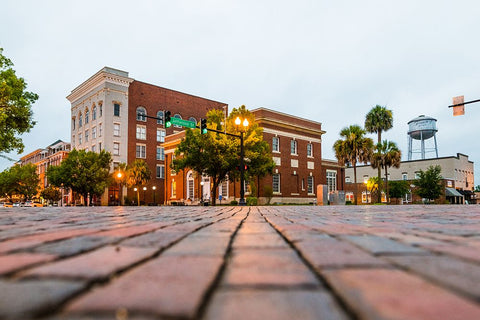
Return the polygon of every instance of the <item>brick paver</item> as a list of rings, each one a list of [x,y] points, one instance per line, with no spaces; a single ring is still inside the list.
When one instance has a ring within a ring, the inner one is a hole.
[[[0,208],[0,319],[302,319],[480,319],[480,206],[429,206],[411,205],[407,206],[329,206],[194,207]]]

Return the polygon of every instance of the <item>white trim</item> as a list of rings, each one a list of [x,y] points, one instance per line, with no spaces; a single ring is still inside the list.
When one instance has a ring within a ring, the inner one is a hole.
[[[296,134],[289,133],[282,131],[272,129],[268,128],[263,128],[263,132],[265,133],[274,134],[280,136],[291,138],[296,140],[296,139],[314,142],[317,143],[321,143],[322,141],[322,139],[314,138],[313,138],[309,136],[304,136]]]

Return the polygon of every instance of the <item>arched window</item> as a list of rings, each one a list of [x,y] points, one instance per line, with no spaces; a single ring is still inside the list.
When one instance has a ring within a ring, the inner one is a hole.
[[[187,174],[187,199],[194,201],[195,196],[194,195],[194,176],[192,171],[189,171]]]
[[[78,119],[79,128],[80,127],[82,127],[83,123],[82,117],[82,113],[80,112],[78,116],[79,121]]]
[[[163,125],[164,119],[164,112],[162,111],[158,111],[156,116],[157,118],[157,124]]]
[[[72,117],[72,130],[75,130],[76,128],[76,121],[75,117]]]
[[[97,106],[95,105],[93,105],[92,110],[92,121],[95,120],[96,120],[97,116]]]
[[[88,108],[86,108],[85,113],[85,124],[89,123],[89,116],[90,112]]]
[[[146,117],[143,116],[146,115],[147,115],[146,110],[144,107],[139,106],[136,110],[136,120],[138,121],[142,121],[146,122]]]
[[[192,122],[197,123],[197,121],[194,117],[190,117],[189,120],[190,121],[194,121]]]
[[[180,114],[176,114],[175,113],[174,118],[182,119],[181,115]],[[174,125],[174,127],[178,128],[182,128],[182,126]]]

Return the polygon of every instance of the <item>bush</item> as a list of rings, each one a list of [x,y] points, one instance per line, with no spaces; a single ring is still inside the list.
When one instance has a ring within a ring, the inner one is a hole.
[[[246,202],[247,205],[250,206],[256,206],[258,202],[258,198],[256,197],[247,197]]]
[[[238,201],[236,200],[232,200],[230,203],[230,205],[238,205]]]
[[[273,196],[273,190],[271,186],[267,185],[266,184],[263,188],[264,194],[267,200],[266,204],[269,205]]]

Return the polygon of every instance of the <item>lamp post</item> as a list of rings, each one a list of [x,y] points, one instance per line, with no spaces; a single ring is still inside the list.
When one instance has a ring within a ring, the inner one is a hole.
[[[119,171],[116,175],[116,176],[118,183],[118,204],[116,205],[121,205],[120,189],[121,187],[121,179],[123,175],[122,172]]]
[[[133,189],[137,196],[137,206],[141,205],[139,203],[139,201],[138,188],[137,187],[133,187],[135,188]]]
[[[153,193],[153,197],[154,205],[156,205],[156,196],[155,198],[156,194],[155,195],[156,191],[156,186],[154,186],[152,187]]]
[[[236,123],[237,128],[242,124],[243,124],[243,129],[240,129],[240,144],[241,142],[240,149],[240,194],[239,205],[242,206],[246,205],[245,199],[244,180],[244,168],[245,170],[244,163],[244,133],[249,124],[248,120],[245,118],[242,123],[242,120],[238,116],[235,120],[235,125]]]
[[[145,203],[145,198],[147,187],[145,187],[147,186],[143,187],[144,195],[143,199],[144,197],[143,201],[144,199],[144,205]]]
[[[201,205],[203,205],[203,190],[204,182],[203,179],[200,183],[201,187]]]

